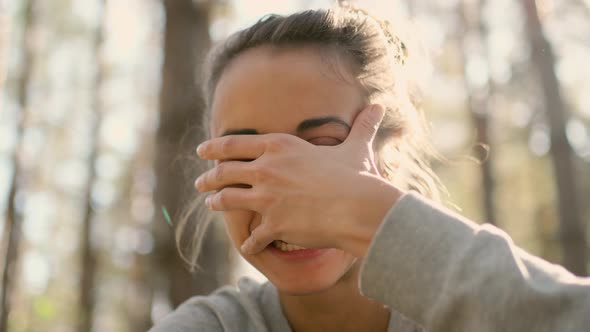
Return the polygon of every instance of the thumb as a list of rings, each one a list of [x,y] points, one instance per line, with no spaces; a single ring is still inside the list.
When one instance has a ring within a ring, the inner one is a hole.
[[[382,106],[377,104],[373,104],[365,108],[358,114],[353,123],[350,133],[345,141],[350,141],[363,144],[363,145],[372,143],[373,140],[382,121],[384,114],[384,110]]]

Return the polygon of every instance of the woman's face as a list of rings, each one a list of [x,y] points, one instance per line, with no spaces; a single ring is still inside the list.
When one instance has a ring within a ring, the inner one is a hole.
[[[210,123],[212,136],[217,137],[228,133],[247,134],[285,133],[295,135],[313,144],[322,145],[338,145],[346,139],[353,120],[364,105],[361,89],[339,76],[333,62],[325,62],[317,48],[307,47],[283,49],[261,46],[244,52],[232,61],[222,74],[213,97]],[[253,255],[242,254],[244,258],[265,275],[280,291],[292,294],[309,294],[330,288],[349,270],[356,259],[351,255],[338,249],[323,249],[313,255],[302,257],[283,251],[271,244],[260,253]],[[238,249],[261,220],[261,214],[244,210],[224,212],[224,217],[228,233],[234,244]],[[312,121],[333,116],[331,121]],[[288,213],[297,214],[297,210]]]

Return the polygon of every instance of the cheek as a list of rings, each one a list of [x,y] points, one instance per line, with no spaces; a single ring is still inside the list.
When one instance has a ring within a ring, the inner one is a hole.
[[[226,212],[223,214],[226,227],[228,233],[235,247],[239,248],[244,241],[249,237],[250,233],[256,226],[260,224],[261,220],[261,215],[257,213],[250,211],[240,210],[242,211],[234,211]]]

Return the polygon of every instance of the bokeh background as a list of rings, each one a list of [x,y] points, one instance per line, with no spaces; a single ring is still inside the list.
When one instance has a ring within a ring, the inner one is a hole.
[[[0,200],[1,272],[0,331],[144,331],[189,296],[208,293],[220,285],[233,283],[244,274],[263,280],[230,248],[219,223],[209,231],[200,262],[204,269],[191,276],[178,256],[173,239],[173,226],[198,174],[185,173],[181,167],[201,139],[198,130],[202,105],[199,95],[199,70],[204,54],[214,42],[270,13],[286,14],[303,9],[334,6],[334,1],[288,0],[5,0],[0,2]],[[397,0],[362,0],[355,3],[394,23],[403,17],[412,21],[411,35],[420,39],[432,62],[423,69],[425,106],[436,148],[449,160],[434,165],[449,191],[448,204],[476,222],[492,222],[509,233],[517,244],[582,276],[588,273],[587,241],[590,206],[590,0]],[[172,226],[164,218],[162,206],[170,213]]]

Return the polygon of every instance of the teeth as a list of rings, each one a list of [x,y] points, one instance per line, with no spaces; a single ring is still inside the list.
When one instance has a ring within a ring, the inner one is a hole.
[[[273,246],[281,250],[282,251],[290,251],[306,249],[306,248],[299,246],[287,243],[283,241],[279,240],[275,240],[274,242],[273,240]]]

